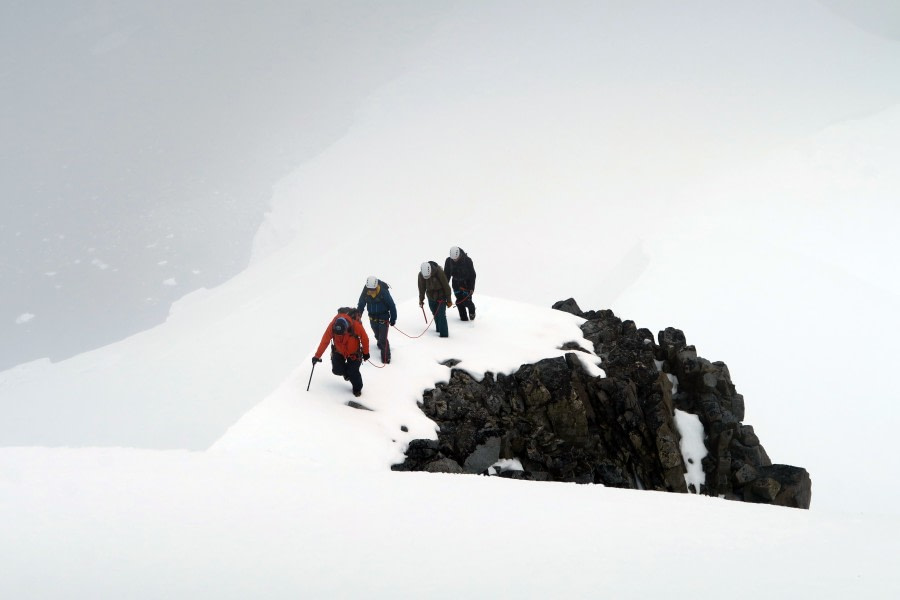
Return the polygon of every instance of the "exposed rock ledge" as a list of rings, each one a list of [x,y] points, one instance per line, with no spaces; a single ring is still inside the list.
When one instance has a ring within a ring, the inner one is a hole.
[[[811,479],[804,468],[772,463],[751,426],[743,424],[745,399],[736,392],[726,364],[701,358],[679,330],[671,328],[659,332],[656,343],[648,329],[638,329],[632,321],[622,321],[608,310],[582,312],[573,298],[552,306],[587,319],[580,327],[600,358],[606,377],[589,376],[574,353],[524,366],[510,376],[488,374],[478,382],[462,370],[452,369],[450,381],[424,393],[421,409],[440,426],[438,440],[412,440],[403,463],[393,466],[394,470],[486,474],[529,480],[597,483],[614,487],[707,494],[732,499],[808,509],[811,499]],[[689,490],[680,433],[675,421],[677,410],[697,416],[704,429],[707,454],[701,461],[703,474]]]

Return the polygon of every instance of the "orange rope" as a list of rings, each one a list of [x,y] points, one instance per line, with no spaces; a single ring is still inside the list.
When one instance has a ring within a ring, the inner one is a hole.
[[[403,335],[411,339],[416,339],[421,337],[428,331],[436,316],[437,311],[442,307],[440,302],[432,315],[432,321],[426,321],[426,328],[419,334],[415,336],[412,336],[404,332],[395,326],[390,326],[394,329]],[[387,366],[384,364],[378,365],[374,363],[370,360],[363,361],[376,368],[384,368]]]
[[[428,331],[436,316],[437,311],[440,309],[441,305],[440,302],[432,314],[432,321],[426,321],[426,328],[419,334],[415,336],[410,335],[404,332],[395,326],[392,326],[393,328],[403,335],[411,339],[416,339],[421,337]]]

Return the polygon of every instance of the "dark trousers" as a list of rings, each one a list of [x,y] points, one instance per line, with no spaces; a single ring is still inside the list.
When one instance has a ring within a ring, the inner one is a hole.
[[[468,321],[470,318],[475,319],[475,306],[472,300],[471,292],[467,290],[458,289],[453,291],[456,298],[456,309],[457,307],[461,321]]]
[[[434,315],[434,322],[437,330],[441,337],[448,337],[448,324],[446,316],[446,301],[435,301],[429,298],[428,303],[431,311]]]
[[[362,378],[360,372],[361,362],[358,357],[354,356],[350,358],[346,358],[338,352],[332,351],[331,355],[332,369],[333,374],[341,376],[350,381],[354,393],[360,392],[363,386]]]
[[[377,346],[381,352],[381,361],[384,365],[390,363],[391,356],[390,345],[388,339],[389,325],[389,321],[385,319],[370,319],[370,324],[375,338],[377,342]]]

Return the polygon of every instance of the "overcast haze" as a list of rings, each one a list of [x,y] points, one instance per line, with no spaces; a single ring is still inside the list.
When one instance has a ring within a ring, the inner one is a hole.
[[[0,145],[3,215],[0,225],[0,271],[3,281],[0,368],[38,357],[58,359],[110,342],[163,321],[171,302],[195,288],[219,284],[246,266],[252,238],[270,201],[273,182],[307,159],[347,131],[359,100],[404,67],[412,43],[422,41],[443,9],[435,4],[426,10],[417,2],[393,2],[377,9],[372,3],[270,1],[257,3],[213,2],[4,2],[0,10]],[[23,313],[35,315],[25,326],[14,324]]]
[[[171,302],[194,289],[219,284],[248,265],[254,236],[272,202],[275,183],[339,139],[361,118],[358,110],[413,115],[424,106],[460,105],[450,117],[458,127],[480,128],[485,139],[534,146],[567,177],[543,182],[546,187],[591,186],[609,200],[644,202],[650,211],[672,202],[670,192],[689,179],[851,117],[868,114],[894,104],[900,95],[897,10],[889,3],[828,2],[547,3],[299,2],[224,3],[218,2],[5,2],[0,10],[0,127],[0,175],[4,188],[0,240],[0,272],[5,287],[0,302],[0,368],[41,357],[57,360],[126,336],[163,321]],[[522,163],[494,173],[484,161],[451,177],[474,187],[487,180],[504,189],[511,205],[521,209]],[[497,204],[481,213],[481,220],[509,216],[507,201],[495,194]],[[582,143],[586,153],[555,153],[561,138]],[[411,143],[428,152],[430,120]],[[398,199],[407,205],[429,203],[429,189],[419,197]],[[393,97],[391,81],[406,77],[402,95]],[[497,122],[492,104],[505,105],[506,122]]]

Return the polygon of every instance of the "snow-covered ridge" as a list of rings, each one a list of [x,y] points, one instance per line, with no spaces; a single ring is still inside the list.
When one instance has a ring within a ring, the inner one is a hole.
[[[602,374],[590,342],[585,340],[579,326],[583,319],[563,312],[480,295],[477,320],[462,323],[449,313],[450,337],[439,338],[432,325],[426,330],[425,318],[414,300],[399,303],[398,310],[404,316],[390,334],[392,362],[380,369],[373,341],[372,359],[362,367],[364,386],[361,398],[353,398],[349,383],[331,373],[328,360],[318,365],[310,381],[311,366],[308,355],[273,394],[247,413],[212,446],[211,451],[260,451],[294,459],[300,462],[343,469],[353,468],[386,469],[403,460],[403,453],[409,440],[435,438],[435,424],[424,416],[418,405],[424,391],[449,378],[450,368],[445,363],[452,360],[456,369],[463,370],[480,379],[486,372],[510,374],[524,364],[566,354],[561,347],[568,342],[578,342],[585,350],[582,363],[589,374]],[[353,399],[371,410],[355,410],[346,405]]]

